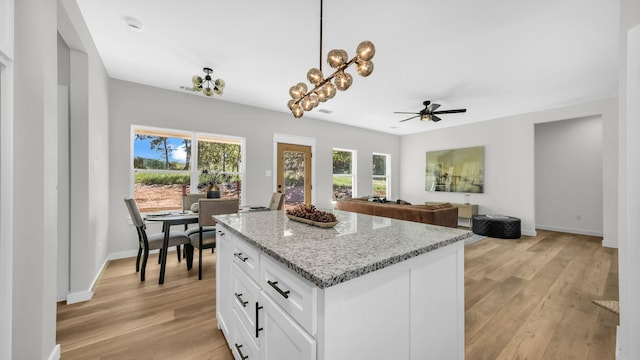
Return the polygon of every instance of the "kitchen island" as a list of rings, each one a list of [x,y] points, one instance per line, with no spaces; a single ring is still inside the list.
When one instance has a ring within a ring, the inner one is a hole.
[[[390,359],[464,359],[464,240],[473,234],[468,231],[334,210],[339,223],[333,228],[320,228],[289,220],[281,210],[214,216],[218,222],[216,280],[217,321],[236,359],[291,360]]]

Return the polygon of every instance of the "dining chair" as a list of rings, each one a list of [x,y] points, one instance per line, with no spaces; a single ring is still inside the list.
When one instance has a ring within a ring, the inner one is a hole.
[[[125,198],[124,200],[130,215],[133,224],[137,229],[139,247],[136,262],[136,272],[140,272],[140,280],[145,282],[145,273],[149,250],[153,250],[158,249],[162,251],[165,233],[164,232],[147,234],[145,223],[140,213],[135,199],[131,198]],[[180,245],[184,245],[187,252],[187,267],[189,270],[192,266],[193,250],[190,239],[183,231],[173,231],[166,229],[169,233],[169,240],[168,247],[176,246],[179,254],[180,250]],[[139,263],[142,257],[142,264]]]
[[[272,195],[269,206],[270,211],[271,210],[282,210],[283,205],[284,201],[284,193],[276,192],[275,191]]]
[[[197,228],[191,228],[186,232],[191,240],[191,244],[194,248],[198,248],[199,253],[198,276],[199,280],[202,279],[202,253],[203,249],[215,249],[216,232],[215,229],[216,222],[212,217],[213,215],[230,214],[237,213],[239,209],[239,199],[210,199],[201,199],[198,201],[199,205],[199,219]]]
[[[191,211],[192,206],[193,204],[198,202],[200,200],[198,199],[206,198],[206,193],[192,193],[184,195],[183,200],[183,211]]]

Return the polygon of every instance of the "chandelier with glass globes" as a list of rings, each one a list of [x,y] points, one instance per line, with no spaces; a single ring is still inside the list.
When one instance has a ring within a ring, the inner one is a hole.
[[[357,73],[362,77],[366,77],[372,73],[374,66],[371,60],[375,54],[375,47],[373,43],[369,41],[363,41],[358,46],[356,50],[356,55],[349,61],[347,51],[340,49],[335,49],[328,52],[327,59],[327,63],[336,70],[326,78],[324,78],[321,68],[312,68],[307,73],[307,78],[314,87],[309,92],[306,83],[301,82],[291,87],[289,93],[292,98],[287,105],[296,119],[302,117],[305,111],[309,111],[316,107],[319,103],[324,102],[334,97],[337,91],[335,90],[345,91],[350,87],[353,81],[353,77],[345,71],[351,65],[356,64]]]
[[[214,93],[218,95],[222,95],[225,84],[224,80],[220,79],[213,80],[211,76],[213,72],[212,68],[204,67],[203,70],[205,74],[204,78],[198,75],[194,75],[192,78],[193,86],[193,90],[196,92],[202,92],[206,96],[211,97]]]

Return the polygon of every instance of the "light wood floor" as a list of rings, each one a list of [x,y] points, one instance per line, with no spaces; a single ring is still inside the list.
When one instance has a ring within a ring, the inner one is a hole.
[[[601,238],[544,231],[538,231],[538,236],[511,240],[486,238],[465,247],[465,345],[466,359],[595,359],[599,360],[614,359],[615,335],[618,316],[593,304],[592,299],[618,299],[617,250],[601,247]],[[178,264],[175,254],[170,254],[164,286],[157,284],[159,268],[156,257],[151,257],[146,282],[141,283],[135,271],[135,259],[112,260],[96,287],[93,299],[87,302],[69,305],[58,304],[57,343],[61,344],[62,359],[206,359],[231,360],[232,356],[215,321],[215,254],[205,252],[203,280],[197,281],[197,267],[188,273],[184,262]]]

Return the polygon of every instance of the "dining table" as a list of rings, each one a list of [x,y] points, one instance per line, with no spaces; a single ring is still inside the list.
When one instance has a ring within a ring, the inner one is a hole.
[[[196,223],[198,223],[199,216],[198,213],[190,212],[184,212],[180,213],[173,213],[151,214],[144,215],[144,221],[162,222],[163,224],[162,228],[164,233],[163,245],[161,255],[161,266],[159,280],[159,284],[163,284],[166,265],[170,230],[171,226],[180,225],[186,225]]]

